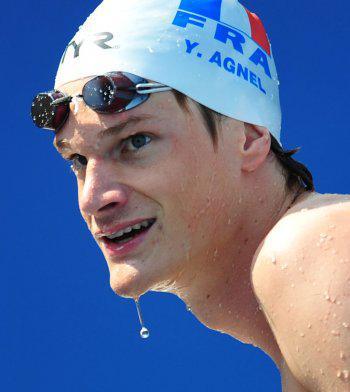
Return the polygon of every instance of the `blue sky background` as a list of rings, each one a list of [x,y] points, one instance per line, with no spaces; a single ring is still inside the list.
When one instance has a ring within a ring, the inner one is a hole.
[[[109,287],[109,277],[106,264],[80,217],[77,205],[74,176],[52,147],[52,135],[38,130],[32,126],[29,114],[31,100],[37,92],[52,87],[58,62],[65,46],[80,25],[99,2],[95,0],[56,1],[36,0],[5,2],[0,15],[1,43],[1,61],[3,101],[0,151],[2,160],[1,185],[1,231],[0,250],[2,265],[0,292],[1,319],[0,328],[1,365],[0,390],[9,392],[16,391],[54,392],[71,391],[96,392],[123,391],[280,391],[279,375],[271,360],[259,350],[207,329],[198,322],[175,296],[149,293],[142,300],[143,312],[152,335],[148,341],[140,340],[137,316],[133,301],[117,298]],[[297,157],[309,167],[314,174],[317,190],[322,193],[349,193],[349,61],[349,3],[345,1],[266,0],[262,1],[245,0],[244,5],[259,14],[268,29],[279,71],[283,112],[283,144],[289,148],[303,146]]]

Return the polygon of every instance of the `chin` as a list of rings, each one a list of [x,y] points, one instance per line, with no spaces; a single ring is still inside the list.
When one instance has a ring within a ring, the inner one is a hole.
[[[150,280],[146,278],[144,273],[142,273],[134,267],[126,264],[122,264],[114,267],[110,272],[110,285],[113,291],[118,295],[125,298],[138,298],[142,295],[151,290],[151,286]]]

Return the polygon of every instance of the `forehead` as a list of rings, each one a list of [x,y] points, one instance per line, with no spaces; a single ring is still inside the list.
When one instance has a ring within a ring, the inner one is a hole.
[[[93,76],[82,79],[81,79],[64,84],[57,87],[56,89],[66,94],[71,95],[72,95],[76,93],[81,93],[84,86],[87,82],[93,78]]]

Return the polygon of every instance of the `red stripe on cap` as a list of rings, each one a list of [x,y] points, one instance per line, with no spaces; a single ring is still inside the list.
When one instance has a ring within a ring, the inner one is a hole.
[[[246,11],[248,15],[251,27],[252,37],[252,39],[256,41],[270,56],[271,54],[271,50],[270,45],[267,34],[262,22],[256,14],[252,13],[248,10],[246,8]]]

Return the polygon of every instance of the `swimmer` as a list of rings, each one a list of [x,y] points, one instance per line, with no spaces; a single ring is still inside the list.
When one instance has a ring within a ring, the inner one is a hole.
[[[281,119],[278,78],[270,43],[260,19],[235,0],[130,0],[126,2],[104,0],[79,30],[65,50],[56,75],[55,90],[37,95],[32,106],[32,116],[36,126],[54,131],[54,145],[63,157],[70,161],[77,180],[80,211],[108,264],[111,289],[120,296],[137,299],[148,291],[169,292],[181,298],[201,322],[208,327],[260,348],[269,355],[280,369],[284,391],[350,391],[350,197],[345,195],[320,194],[315,191],[311,172],[292,157],[296,150],[286,151],[280,143]]]

